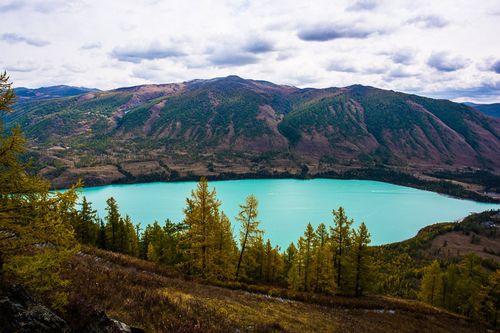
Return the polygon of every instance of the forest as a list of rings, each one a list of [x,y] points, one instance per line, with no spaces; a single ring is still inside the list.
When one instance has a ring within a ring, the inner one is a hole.
[[[101,220],[85,197],[80,198],[79,190],[84,184],[78,183],[65,192],[51,192],[49,182],[30,173],[30,162],[22,159],[26,143],[19,126],[7,132],[0,128],[0,279],[22,284],[31,291],[45,296],[54,308],[63,310],[68,303],[69,282],[61,274],[62,266],[78,253],[83,245],[125,254],[170,267],[181,273],[216,285],[237,288],[247,285],[257,285],[268,291],[279,288],[332,297],[343,296],[360,297],[371,294],[389,295],[419,300],[495,326],[499,325],[500,303],[500,271],[497,263],[491,263],[474,254],[468,254],[459,258],[436,258],[432,260],[421,260],[406,250],[370,246],[370,234],[363,222],[356,228],[342,207],[332,207],[332,220],[329,224],[307,225],[302,236],[284,249],[274,246],[260,226],[258,198],[250,194],[241,204],[237,217],[225,216],[215,188],[210,188],[208,181],[203,177],[186,201],[183,220],[178,222],[167,220],[163,223],[155,222],[142,230],[130,217],[121,213],[118,202],[112,197],[107,200],[106,216]],[[6,73],[0,75],[0,111],[2,116],[10,111],[15,97]]]

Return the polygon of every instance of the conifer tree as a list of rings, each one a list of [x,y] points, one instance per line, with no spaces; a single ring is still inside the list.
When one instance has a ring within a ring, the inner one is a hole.
[[[215,229],[218,222],[220,202],[216,198],[216,190],[208,191],[208,183],[205,178],[201,178],[196,189],[192,191],[191,197],[186,199],[187,205],[184,211],[185,216],[184,221],[187,227],[186,236],[183,241],[183,245],[185,248],[185,256],[187,260],[188,271],[191,273],[199,273],[205,277],[208,275],[208,266],[211,260],[210,255],[214,254],[210,252],[214,247],[212,234]]]
[[[245,251],[249,243],[252,243],[253,240],[263,232],[259,228],[260,223],[257,219],[258,215],[258,202],[255,196],[251,195],[246,198],[246,204],[240,205],[241,210],[236,218],[241,224],[240,235],[240,251],[238,260],[237,265],[236,274],[236,278],[238,278],[240,273],[241,266],[243,259]]]
[[[363,291],[367,289],[370,279],[370,264],[371,260],[368,251],[368,246],[370,242],[370,235],[364,223],[361,223],[358,229],[354,231],[352,252],[352,258],[354,278],[354,294],[357,296],[362,296]]]
[[[223,280],[231,278],[233,275],[237,250],[232,231],[231,224],[228,217],[222,211],[217,221],[213,235],[214,238],[213,242],[214,246],[213,261],[212,265],[213,277],[218,280]]]
[[[298,249],[303,253],[303,260],[304,264],[303,271],[304,272],[303,289],[305,291],[310,291],[311,277],[314,270],[312,266],[313,260],[313,246],[315,243],[315,233],[312,226],[309,222],[303,237],[304,241],[303,242],[303,248]]]
[[[19,127],[15,127],[9,131],[5,130],[0,121],[0,279],[5,274],[21,282],[30,289],[37,291],[59,290],[52,295],[53,306],[60,307],[65,301],[65,295],[59,288],[67,284],[59,275],[61,266],[78,248],[69,218],[75,213],[74,207],[77,197],[75,186],[67,192],[49,193],[50,184],[42,179],[30,175],[28,171],[28,165],[20,162],[20,157],[25,151],[25,140]],[[9,78],[5,72],[0,74],[0,120],[4,118],[4,114],[12,112],[11,106],[15,97]]]
[[[293,262],[288,274],[288,284],[290,288],[296,290],[300,290],[303,286],[304,276],[303,272],[304,254],[303,247],[304,249],[304,240],[302,236],[297,240],[297,251],[294,256]]]
[[[81,207],[76,216],[72,219],[76,237],[82,244],[96,245],[97,243],[99,228],[96,211],[92,209],[91,204],[87,201],[86,197],[83,197]]]
[[[106,200],[107,206],[106,208],[107,214],[105,218],[106,222],[105,228],[106,232],[105,235],[106,245],[106,249],[114,251],[118,251],[118,242],[117,240],[119,231],[120,223],[120,219],[121,219],[116,200],[112,196]]]
[[[333,267],[330,258],[331,249],[330,248],[330,241],[326,227],[322,222],[318,226],[315,232],[316,234],[314,248],[314,266],[313,289],[317,292],[322,292],[331,293],[334,288]]]
[[[292,241],[288,247],[283,256],[284,263],[283,272],[285,278],[288,278],[289,273],[294,261],[295,256],[297,252],[297,248],[296,248],[294,243]]]
[[[330,229],[331,234],[333,258],[333,262],[336,275],[336,285],[340,292],[344,292],[347,290],[348,280],[345,276],[347,273],[347,269],[349,253],[348,254],[351,244],[351,226],[354,220],[348,219],[343,208],[339,207],[338,211],[332,210],[332,213],[334,217],[334,226]]]
[[[439,300],[439,296],[441,292],[442,284],[441,271],[439,263],[436,259],[431,264],[424,269],[424,273],[422,278],[419,296],[421,300],[432,305],[436,305]]]

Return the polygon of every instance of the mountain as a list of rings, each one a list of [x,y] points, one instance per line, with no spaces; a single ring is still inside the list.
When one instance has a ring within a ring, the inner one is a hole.
[[[99,91],[98,89],[81,87],[77,87],[62,85],[58,85],[56,86],[44,87],[33,89],[22,87],[14,88],[16,95],[20,101],[33,100],[47,99],[52,98],[74,96],[94,91]]]
[[[486,114],[487,115],[494,117],[500,117],[500,103],[486,104],[479,104],[468,102],[464,103],[462,103],[480,111]]]
[[[20,122],[31,143],[32,153],[40,163],[40,173],[53,180],[54,186],[66,186],[81,176],[88,186],[115,182],[191,178],[201,175],[216,177],[299,175],[303,176],[340,175],[356,169],[387,169],[413,175],[445,170],[478,169],[498,174],[500,167],[500,120],[488,117],[471,107],[446,100],[439,100],[358,85],[340,88],[306,89],[229,76],[207,80],[197,80],[180,83],[135,86],[108,91],[93,91],[77,96],[28,101],[15,105],[15,111],[7,120],[7,127]]]

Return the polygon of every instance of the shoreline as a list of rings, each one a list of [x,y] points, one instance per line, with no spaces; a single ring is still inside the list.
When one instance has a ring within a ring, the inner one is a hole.
[[[146,183],[163,182],[168,183],[198,181],[201,177],[205,177],[209,181],[239,180],[252,179],[256,180],[261,179],[297,179],[301,180],[316,179],[361,180],[368,180],[381,182],[423,190],[436,193],[458,199],[469,200],[484,203],[500,203],[500,197],[497,198],[469,190],[448,180],[432,181],[419,178],[409,174],[385,169],[353,169],[343,173],[338,173],[334,171],[330,171],[313,174],[299,175],[287,172],[277,173],[264,172],[258,173],[235,173],[231,172],[205,175],[189,175],[181,176],[179,175],[171,176],[160,175],[132,177],[128,176],[115,181],[94,183],[92,181],[87,182],[83,179],[85,188],[113,185],[124,185]],[[51,187],[51,190],[64,190],[69,188],[70,183],[65,186]]]

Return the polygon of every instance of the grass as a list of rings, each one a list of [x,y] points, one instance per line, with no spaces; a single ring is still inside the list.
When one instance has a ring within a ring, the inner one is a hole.
[[[293,293],[271,286],[232,285],[233,289],[212,285],[185,277],[173,269],[123,255],[92,248],[83,248],[83,252],[74,257],[63,274],[71,281],[69,310],[66,316],[74,321],[84,321],[88,304],[105,311],[109,316],[144,329],[148,332],[382,332],[450,332],[483,332],[485,328],[462,317],[417,302],[377,296],[358,298],[325,296],[301,293]]]

